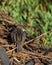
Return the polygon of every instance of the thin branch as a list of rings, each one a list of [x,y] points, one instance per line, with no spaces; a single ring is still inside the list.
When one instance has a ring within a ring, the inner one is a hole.
[[[25,45],[33,41],[36,43],[42,36],[50,32],[52,32],[52,30],[47,32],[46,32],[42,34],[39,36],[37,36],[37,37],[26,42],[23,44]]]
[[[15,57],[12,58],[17,61],[17,63],[21,64],[21,62]]]
[[[7,53],[12,52],[18,47],[15,47],[14,49],[7,51]]]
[[[1,45],[0,47],[15,47],[15,45]]]

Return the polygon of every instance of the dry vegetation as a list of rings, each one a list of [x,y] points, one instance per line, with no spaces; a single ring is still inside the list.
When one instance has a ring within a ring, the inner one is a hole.
[[[14,25],[8,16],[5,15],[2,15],[3,18],[2,18],[2,20],[0,19],[0,48],[5,48],[6,49],[6,52],[8,56],[12,65],[52,65],[52,47],[50,46],[49,47],[44,47],[44,45],[43,44],[38,44],[39,43],[39,38],[41,38],[44,34],[41,35],[41,36],[38,36],[38,37],[34,38],[27,41],[26,41],[23,43],[23,47],[22,48],[23,48],[23,51],[20,52],[17,52],[15,50],[16,49],[16,45],[11,41],[11,39],[10,40],[8,36],[11,33],[9,30],[11,27],[15,27],[16,30],[18,26],[20,26],[20,25]],[[2,21],[5,21],[6,23],[8,23],[8,26],[2,25]],[[22,26],[22,25],[21,26]]]
[[[52,65],[52,1],[50,0],[34,0],[36,1],[32,0],[0,0],[0,65],[8,65],[6,64],[11,65]],[[25,37],[23,34],[22,29],[23,29],[27,30],[25,32]],[[4,61],[8,60],[7,61],[7,62]],[[4,47],[4,51],[3,49]],[[2,48],[2,52],[1,50]],[[26,36],[27,35],[29,36]]]

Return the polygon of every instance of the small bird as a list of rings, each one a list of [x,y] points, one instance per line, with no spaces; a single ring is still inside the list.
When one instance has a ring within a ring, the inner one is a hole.
[[[26,39],[28,34],[27,34],[26,30],[18,26],[16,29],[12,30],[11,35],[12,40],[15,44],[17,48],[17,52],[21,52],[22,50],[23,43],[24,43]]]

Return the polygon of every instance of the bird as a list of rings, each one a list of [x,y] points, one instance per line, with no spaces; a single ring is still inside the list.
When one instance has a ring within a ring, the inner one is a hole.
[[[23,50],[22,45],[23,47],[23,44],[27,38],[28,33],[26,31],[23,27],[17,26],[19,27],[15,28],[11,31],[11,38],[14,43],[15,44],[17,48],[17,52],[21,52]]]

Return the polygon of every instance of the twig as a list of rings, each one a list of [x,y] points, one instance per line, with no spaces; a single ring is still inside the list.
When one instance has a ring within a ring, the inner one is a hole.
[[[15,45],[1,45],[0,47],[15,47]]]
[[[34,56],[41,58],[51,58],[47,56],[43,56],[42,54],[39,54],[31,52],[27,51],[29,52],[23,51],[22,53],[28,54]]]
[[[0,21],[6,21],[8,24],[13,25],[14,25],[11,20],[7,20],[7,19],[0,18]]]
[[[15,47],[14,49],[7,51],[7,53],[12,52],[17,48]]]
[[[21,62],[15,57],[12,58],[17,61],[17,63],[21,64]]]
[[[23,44],[25,45],[33,41],[36,43],[42,36],[50,32],[52,32],[52,30],[47,32],[46,32],[42,34],[39,36],[37,36],[37,37],[26,42]]]
[[[19,61],[16,57],[12,58],[16,61],[18,61],[16,62],[20,65],[25,65],[20,62],[22,61]]]

